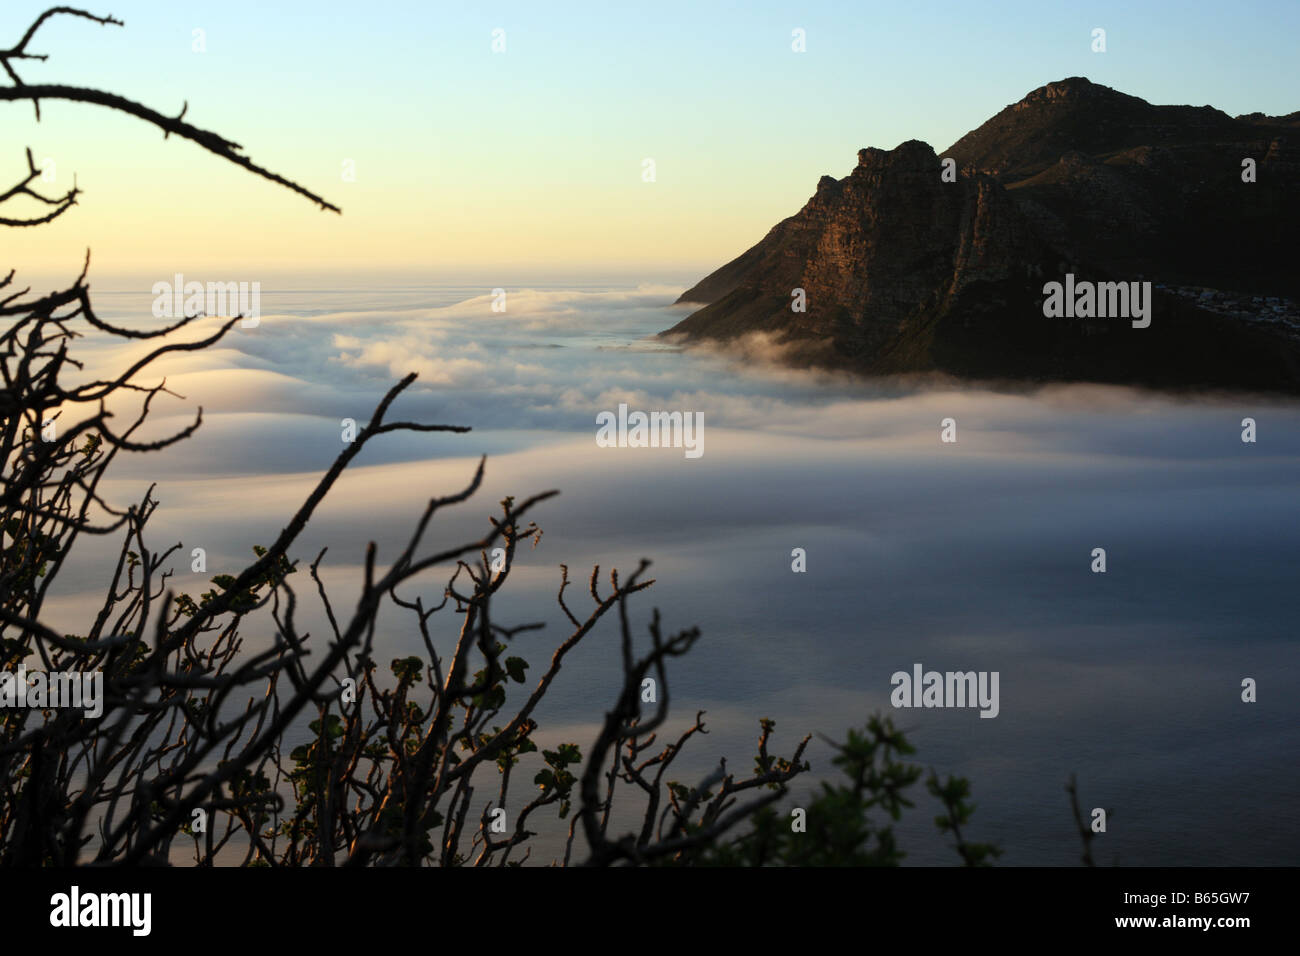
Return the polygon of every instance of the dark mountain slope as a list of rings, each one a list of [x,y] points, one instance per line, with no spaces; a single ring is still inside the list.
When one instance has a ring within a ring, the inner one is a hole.
[[[954,157],[961,168],[991,172],[1012,191],[1021,208],[1064,255],[1124,274],[1154,276],[1167,283],[1292,296],[1300,296],[1300,271],[1292,265],[1300,233],[1300,167],[1292,144],[1295,116],[1233,119],[1212,107],[1156,106],[1080,78],[1071,78],[1038,89],[956,142],[944,155]],[[1242,183],[1242,161],[1248,157],[1256,161],[1256,183]]]
[[[1165,147],[1202,144],[1235,137],[1242,124],[1211,106],[1157,106],[1077,76],[1043,86],[1003,110],[955,143],[943,155],[955,157],[961,167],[993,174],[1009,184],[1035,174],[1057,161],[1062,154],[1073,151],[1100,156],[1140,146]]]
[[[1041,87],[958,141],[947,154],[958,162],[957,182],[943,182],[940,158],[924,143],[910,141],[893,150],[861,149],[857,168],[841,181],[825,176],[802,211],[776,225],[761,242],[687,291],[679,301],[707,304],[665,334],[720,340],[760,331],[788,347],[792,361],[877,373],[941,371],[964,375],[1300,390],[1300,324],[1291,330],[1272,305],[1242,300],[1271,319],[1203,310],[1185,298],[1158,293],[1151,327],[1137,330],[1124,320],[1046,318],[1042,310],[1043,283],[1073,272],[1078,278],[1202,285],[1289,296],[1296,289],[1297,181],[1285,117],[1230,117],[1209,107],[1160,107],[1077,78]],[[1257,183],[1241,182],[1242,158],[1256,159]],[[795,288],[807,294],[806,313],[791,309]]]

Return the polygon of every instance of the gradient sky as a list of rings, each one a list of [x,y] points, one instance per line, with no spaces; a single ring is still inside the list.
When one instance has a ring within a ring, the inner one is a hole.
[[[118,0],[89,9],[125,20],[124,29],[64,17],[45,25],[30,48],[51,58],[19,67],[24,80],[108,88],[170,114],[188,99],[188,120],[241,142],[253,159],[342,205],[343,217],[318,211],[310,203],[128,116],[87,105],[48,102],[38,125],[28,104],[3,103],[5,182],[23,172],[23,146],[55,161],[58,190],[77,174],[82,204],[50,227],[0,232],[0,262],[37,278],[75,273],[89,244],[96,278],[188,276],[227,279],[323,271],[335,285],[377,273],[464,278],[507,286],[525,274],[702,274],[743,251],[810,197],[820,174],[847,175],[860,147],[923,139],[940,149],[1045,82],[1077,74],[1159,103],[1212,104],[1233,115],[1258,110],[1278,115],[1300,109],[1300,81],[1294,68],[1300,4],[1122,3],[1005,2],[992,11],[966,3],[580,3],[278,2],[235,0],[205,3]],[[16,40],[46,3],[10,0],[0,12],[0,44]],[[1090,52],[1094,27],[1107,29],[1107,53]],[[791,30],[806,29],[807,53],[791,52]],[[491,31],[506,30],[506,53],[491,52]],[[192,52],[193,29],[206,30],[206,53]],[[656,161],[657,182],[641,181],[645,157]],[[342,182],[343,160],[356,160],[356,182]]]

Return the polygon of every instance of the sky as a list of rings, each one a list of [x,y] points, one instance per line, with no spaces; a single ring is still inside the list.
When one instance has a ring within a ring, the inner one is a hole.
[[[129,0],[91,9],[126,21],[114,28],[64,16],[44,25],[29,49],[51,58],[17,64],[24,81],[93,86],[114,91],[173,115],[188,102],[187,120],[240,142],[252,158],[342,206],[341,218],[130,116],[88,105],[47,101],[38,125],[28,103],[5,103],[0,169],[13,179],[24,171],[23,146],[54,176],[48,190],[65,190],[74,176],[84,193],[77,208],[49,227],[0,231],[0,262],[31,278],[74,276],[89,245],[97,282],[135,287],[178,273],[223,280],[299,275],[340,288],[398,276],[413,280],[456,278],[504,287],[535,276],[617,274],[691,281],[741,253],[808,200],[820,175],[846,176],[862,146],[886,147],[915,137],[942,149],[1004,107],[1049,81],[1078,74],[1157,103],[1211,104],[1233,115],[1258,110],[1277,115],[1300,109],[1300,79],[1293,68],[1300,4],[1120,3],[832,3],[372,3]],[[0,45],[17,39],[46,3],[11,0],[0,11]],[[1106,52],[1092,53],[1092,30],[1106,29]],[[796,29],[805,31],[805,53],[792,49]],[[493,52],[494,30],[504,30],[504,51]],[[644,181],[644,160],[654,160],[654,182]]]

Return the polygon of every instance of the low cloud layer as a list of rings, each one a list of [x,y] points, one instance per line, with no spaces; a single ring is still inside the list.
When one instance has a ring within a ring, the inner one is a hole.
[[[889,674],[921,661],[926,667],[1001,671],[1000,717],[913,710],[901,713],[928,763],[974,777],[984,835],[1017,847],[1009,862],[1073,862],[1061,782],[1072,771],[1143,826],[1111,840],[1129,863],[1205,862],[1179,833],[1191,815],[1224,811],[1224,828],[1268,812],[1297,753],[1283,733],[1300,715],[1300,703],[1280,690],[1300,674],[1300,653],[1290,639],[1298,613],[1300,408],[1241,396],[1194,402],[1122,388],[1065,385],[1022,394],[952,386],[915,391],[768,365],[761,340],[738,352],[674,349],[652,337],[678,319],[669,288],[610,292],[510,291],[505,314],[493,312],[491,294],[425,307],[331,310],[307,296],[294,311],[265,294],[260,328],[233,332],[222,348],[166,360],[167,385],[187,398],[163,404],[153,434],[182,427],[201,403],[206,424],[182,449],[125,459],[105,490],[117,501],[137,499],[151,480],[162,503],[151,530],[156,543],[206,547],[211,574],[232,569],[278,530],[341,448],[340,419],[366,420],[383,391],[409,370],[421,376],[389,418],[473,425],[470,435],[389,435],[367,448],[327,500],[293,556],[307,560],[328,545],[327,577],[341,607],[352,601],[367,540],[391,557],[426,498],[463,487],[481,454],[489,454],[486,486],[474,501],[439,519],[430,533],[438,544],[479,536],[500,497],[561,489],[535,516],[546,532],[538,549],[526,553],[497,617],[548,622],[523,651],[539,658],[565,633],[554,601],[559,564],[629,568],[650,557],[658,584],[635,606],[641,621],[658,605],[670,629],[700,624],[705,640],[671,672],[677,717],[708,709],[717,729],[688,768],[702,771],[722,752],[745,766],[757,717],[771,716],[791,739],[816,730],[834,737],[888,703]],[[677,449],[597,448],[595,414],[623,402],[636,409],[703,412],[706,455],[690,461]],[[609,630],[573,655],[543,718],[580,728],[612,694],[617,663]],[[1222,863],[1294,860],[1296,840],[1254,833],[1244,824],[1224,840]],[[74,587],[52,608],[75,631],[79,591],[103,580],[105,558],[91,550],[69,569]],[[419,652],[412,628],[395,616],[381,622],[381,640],[394,654]],[[1220,773],[1254,780],[1250,794],[1195,785]],[[95,374],[142,352],[134,346],[94,352]],[[1262,680],[1258,710],[1236,702],[1242,676]],[[1107,548],[1107,574],[1089,572],[1092,548]],[[178,561],[178,589],[207,586]],[[791,549],[807,549],[808,573],[791,573]],[[957,443],[939,442],[941,419],[957,420]],[[1258,442],[1241,442],[1241,418],[1257,419]]]

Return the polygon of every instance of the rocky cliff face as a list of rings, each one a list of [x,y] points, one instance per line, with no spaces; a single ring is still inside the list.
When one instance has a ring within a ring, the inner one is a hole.
[[[1092,280],[1144,280],[1173,287],[1191,283],[1284,296],[1294,291],[1298,275],[1292,264],[1300,210],[1287,118],[1231,117],[1209,107],[1159,107],[1078,78],[1047,85],[1007,108],[942,154],[956,161],[956,181],[944,181],[942,159],[925,143],[910,141],[892,150],[862,149],[854,170],[840,181],[824,176],[802,211],[776,225],[761,242],[687,291],[679,301],[706,304],[666,334],[722,340],[761,330],[788,347],[792,361],[881,373],[924,371],[1034,379],[1075,378],[1160,384],[1300,389],[1300,331],[1205,311],[1177,297],[1160,294],[1152,326],[1142,330],[1112,319],[1047,319],[1042,310],[1043,284],[1068,272]],[[1242,158],[1256,159],[1257,182],[1241,182]]]
[[[801,213],[776,225],[762,242],[682,296],[683,301],[715,300],[672,330],[695,336],[725,338],[751,331],[776,332],[806,358],[840,365],[836,357],[857,360],[886,359],[910,333],[916,332],[973,283],[997,283],[1026,278],[1027,264],[1043,262],[1045,253],[1006,192],[990,177],[978,174],[943,183],[940,160],[929,145],[912,140],[893,150],[861,149],[857,167],[841,181],[825,176]],[[871,363],[887,368],[888,360]],[[804,302],[795,301],[802,289]]]

